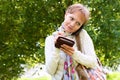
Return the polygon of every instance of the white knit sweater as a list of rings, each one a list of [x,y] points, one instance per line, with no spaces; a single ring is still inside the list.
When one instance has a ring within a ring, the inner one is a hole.
[[[66,57],[64,52],[56,48],[55,49],[54,42],[54,37],[52,34],[50,37],[49,35],[46,39],[45,44],[45,63],[47,72],[52,76],[52,80],[62,80],[64,69],[64,64]],[[90,37],[87,32],[83,29],[82,29],[79,35],[80,37],[81,44],[82,54],[80,50],[79,52],[77,49],[76,42],[74,46],[73,46],[75,50],[75,51],[73,55],[72,56],[73,59],[76,63],[76,67],[78,63],[79,63],[87,67],[93,68],[97,66],[96,54],[95,53],[93,43]],[[75,36],[72,36],[72,38],[75,42]],[[75,79],[78,80],[78,79],[79,78]]]

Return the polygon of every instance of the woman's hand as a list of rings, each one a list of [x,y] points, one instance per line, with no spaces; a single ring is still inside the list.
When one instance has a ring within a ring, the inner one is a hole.
[[[63,32],[59,32],[55,37],[55,40],[54,40],[56,43],[57,38],[61,36],[64,36],[64,33]]]
[[[61,48],[59,48],[67,54],[71,56],[72,56],[72,55],[74,52],[75,51],[74,48],[69,46],[65,44],[61,45]]]

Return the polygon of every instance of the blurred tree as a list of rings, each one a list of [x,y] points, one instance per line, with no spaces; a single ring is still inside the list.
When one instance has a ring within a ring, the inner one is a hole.
[[[89,33],[91,33],[91,37],[93,38],[94,42],[97,55],[99,56],[103,64],[107,66],[113,67],[113,69],[116,69],[118,65],[119,63],[120,65],[120,42],[119,44],[120,38],[120,26],[119,28],[120,24],[119,22],[120,20],[120,9],[118,8],[120,8],[119,4],[120,6],[120,2],[119,0],[113,1],[97,0],[95,1],[91,0],[89,3],[84,1],[86,5],[88,3],[89,8],[90,6],[91,14],[91,18],[89,23],[88,28]]]
[[[87,1],[81,0],[30,0],[0,0],[0,52],[0,79],[5,80],[9,79],[11,80],[11,78],[19,76],[22,70],[21,64],[25,64],[28,63],[33,64],[39,62],[44,63],[44,43],[45,37],[49,35],[60,26],[64,18],[64,14],[66,7],[74,3],[79,2],[83,4],[86,4],[86,6],[89,6],[91,12],[91,16],[90,20],[86,26],[87,27],[85,27],[93,39],[95,46],[95,48],[96,52],[103,64],[108,66],[115,67],[119,64],[120,60],[120,43],[119,45],[120,37],[120,9],[120,5],[119,7],[120,1],[118,0],[113,1],[106,0],[108,1],[102,0],[95,0],[97,1],[89,0],[85,0]]]

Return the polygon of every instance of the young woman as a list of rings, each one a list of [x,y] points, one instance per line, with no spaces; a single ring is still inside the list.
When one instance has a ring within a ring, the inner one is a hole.
[[[81,4],[74,4],[70,6],[69,6],[66,11],[63,22],[57,31],[55,31],[52,35],[47,37],[45,43],[45,63],[47,72],[52,76],[52,80],[79,80],[78,74],[75,68],[76,68],[77,65],[80,64],[88,68],[94,68],[98,65],[97,62],[96,55],[94,50],[94,46],[92,41],[86,30],[82,29],[82,28],[87,21],[88,21],[89,17],[89,11],[86,7]],[[55,45],[56,41],[59,36],[65,37],[70,39],[74,41],[75,43],[73,47],[71,47],[65,44],[61,45],[61,47],[60,48],[56,48]],[[81,49],[83,51],[78,50],[75,36],[78,35],[79,35],[80,41],[81,45],[80,43]]]

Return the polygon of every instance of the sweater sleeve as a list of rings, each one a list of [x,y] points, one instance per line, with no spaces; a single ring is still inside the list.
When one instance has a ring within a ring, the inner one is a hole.
[[[77,61],[79,63],[89,68],[93,68],[93,67],[97,66],[97,62],[96,55],[94,50],[94,46],[92,40],[88,34],[85,30],[82,30],[80,34],[81,46],[82,52],[77,50],[76,49],[73,55],[72,54],[73,59]]]
[[[50,36],[46,38],[45,43],[45,64],[47,72],[51,75],[55,74],[56,70],[57,69],[59,60],[60,60],[59,49],[55,48],[54,43],[54,37],[52,36]]]

